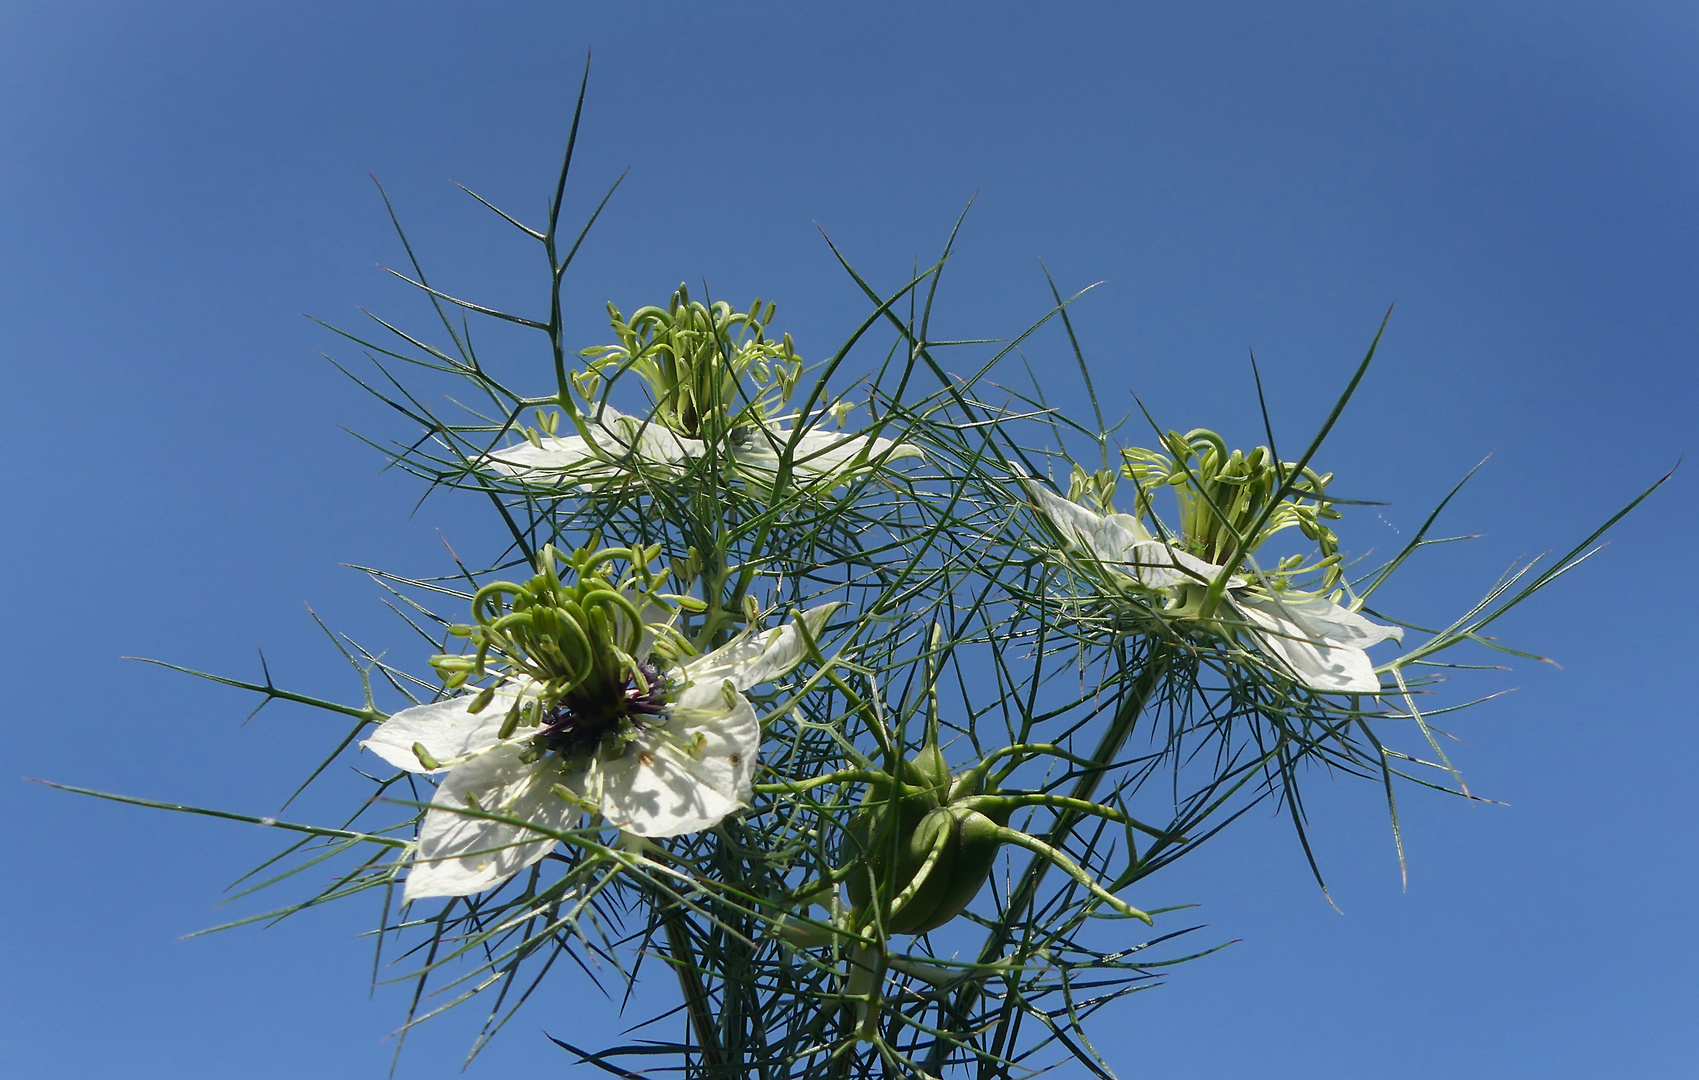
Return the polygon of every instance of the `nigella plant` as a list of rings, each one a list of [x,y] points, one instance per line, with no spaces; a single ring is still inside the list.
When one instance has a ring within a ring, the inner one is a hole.
[[[268,887],[317,881],[267,919],[360,893],[380,896],[379,968],[415,985],[403,1030],[465,1000],[489,1007],[474,1053],[546,979],[649,976],[641,958],[662,957],[679,996],[641,1044],[610,1045],[561,1015],[538,1018],[576,1059],[628,1077],[655,1064],[698,1077],[1021,1076],[1058,1063],[1109,1076],[1088,1032],[1093,1017],[1179,963],[1212,950],[1178,909],[1162,907],[1149,879],[1265,799],[1290,817],[1308,858],[1302,785],[1315,763],[1393,791],[1406,780],[1468,796],[1429,719],[1461,705],[1440,682],[1460,648],[1509,650],[1484,631],[1588,555],[1602,529],[1549,567],[1520,566],[1447,626],[1425,630],[1378,601],[1392,575],[1415,573],[1439,510],[1404,548],[1377,566],[1352,556],[1351,503],[1331,493],[1324,441],[1375,356],[1372,346],[1321,431],[1291,460],[1266,443],[1243,451],[1208,428],[1138,435],[1080,418],[990,379],[1017,348],[1052,349],[1038,331],[1053,323],[1075,340],[1063,296],[1010,341],[940,342],[928,332],[945,258],[882,291],[831,249],[868,303],[851,336],[835,349],[812,355],[778,327],[775,304],[696,300],[685,287],[627,315],[612,303],[601,340],[569,341],[561,282],[581,239],[561,230],[570,148],[543,223],[495,212],[543,249],[549,274],[547,312],[508,313],[436,290],[416,260],[404,276],[440,317],[436,337],[378,321],[379,337],[339,330],[375,371],[337,362],[412,427],[369,443],[451,505],[469,537],[441,573],[367,567],[419,648],[344,646],[360,682],[354,702],[221,676],[219,682],[322,711],[347,723],[307,782],[346,766],[369,782],[344,820],[323,825],[111,795],[122,801],[263,824],[299,838],[270,864]],[[472,315],[536,332],[536,363],[500,372],[472,347]],[[974,357],[953,375],[941,357]]]

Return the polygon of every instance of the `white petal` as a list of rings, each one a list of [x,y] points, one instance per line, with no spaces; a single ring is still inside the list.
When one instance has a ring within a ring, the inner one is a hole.
[[[604,402],[587,414],[581,413],[580,417],[598,445],[606,445],[604,435],[616,438],[621,449],[631,444],[630,433],[643,421],[623,413]]]
[[[571,828],[579,814],[577,808],[553,794],[552,786],[563,778],[557,765],[549,758],[528,764],[521,764],[522,745],[502,745],[454,768],[439,787],[421,825],[416,857],[407,877],[403,897],[404,902],[424,897],[469,895],[495,886],[545,857],[558,841],[520,826],[470,816],[456,811],[470,808],[465,796],[470,791],[484,812],[507,814],[555,831]]]
[[[911,443],[899,442],[883,437],[872,437],[867,455],[871,459],[883,459],[887,462],[910,458],[926,461],[926,456],[920,448]]]
[[[702,456],[705,451],[702,441],[681,436],[655,421],[644,422],[635,418],[626,417],[625,422],[628,443],[635,435],[635,442],[639,456],[652,462],[671,464]]]
[[[604,403],[597,414],[587,419],[590,437],[608,455],[621,456],[635,446],[638,457],[654,463],[675,463],[699,456],[703,452],[700,440],[690,439],[678,435],[657,420],[624,414]]]
[[[664,723],[640,736],[619,759],[599,762],[600,776],[581,781],[600,789],[595,793],[607,824],[640,836],[674,836],[709,828],[749,802],[760,739],[760,726],[752,705],[739,693],[728,708],[721,683],[690,686],[671,709]]]
[[[557,473],[572,469],[597,456],[586,441],[577,435],[560,438],[541,438],[540,445],[526,442],[492,451],[481,462],[495,471],[518,479],[548,479],[546,474]]]
[[[1152,538],[1149,531],[1140,520],[1132,515],[1121,513],[1113,513],[1106,516],[1104,520],[1109,523],[1117,526],[1139,539],[1144,540]]]
[[[1257,644],[1303,685],[1322,692],[1355,693],[1378,693],[1381,687],[1372,662],[1363,648],[1312,628],[1323,624],[1333,628],[1352,625],[1350,619],[1328,622],[1308,611],[1304,604],[1239,594],[1229,597],[1234,608],[1259,630],[1252,635]],[[1381,627],[1355,616],[1351,616],[1381,634],[1374,641],[1395,635],[1396,628]],[[1345,615],[1351,615],[1325,600],[1321,601]]]
[[[482,462],[494,470],[523,481],[558,482],[561,472],[581,472],[585,462],[600,462],[613,467],[616,461],[635,451],[635,456],[651,463],[672,464],[700,454],[699,443],[679,437],[659,423],[627,415],[605,404],[597,414],[585,418],[585,434],[539,439],[540,445],[527,442],[493,451]],[[587,470],[585,479],[593,479],[609,470]]]
[[[1363,649],[1388,639],[1402,640],[1403,628],[1374,623],[1360,614],[1347,610],[1324,596],[1315,596],[1300,600],[1283,597],[1280,604],[1288,616],[1304,627],[1311,635],[1324,638],[1330,641]]]
[[[1086,507],[1055,494],[1039,482],[1027,477],[1018,478],[1032,505],[1049,520],[1071,549],[1091,556],[1103,566],[1126,573],[1148,588],[1161,589],[1187,584],[1207,584],[1220,574],[1222,568],[1151,537],[1139,519],[1125,514],[1100,515]],[[1242,585],[1245,581],[1236,575],[1228,580],[1228,587]]]
[[[1120,561],[1110,564],[1134,577],[1149,588],[1160,589],[1183,584],[1206,585],[1220,574],[1222,567],[1174,548],[1159,540],[1145,540],[1133,544]],[[1228,579],[1228,587],[1244,584],[1244,578],[1233,576]]]
[[[1023,477],[1018,479],[1028,497],[1028,501],[1050,521],[1069,547],[1093,556],[1100,562],[1112,565],[1126,561],[1135,544],[1148,540],[1148,534],[1137,520],[1128,515],[1117,514],[1107,518],[1050,491],[1045,485],[1031,478]]]
[[[520,695],[534,693],[535,686],[528,678],[503,684],[488,705],[475,715],[469,711],[476,694],[464,694],[438,702],[404,709],[381,723],[361,745],[395,767],[412,772],[441,772],[445,768],[426,769],[414,751],[414,744],[421,744],[430,756],[438,761],[447,761],[484,750],[496,744],[498,734],[508,712]]]
[[[793,621],[787,619],[783,625],[760,632],[745,632],[715,651],[685,665],[685,673],[694,684],[718,687],[722,681],[730,680],[738,691],[746,690],[786,674],[800,662],[804,655],[805,643]],[[829,603],[806,610],[803,614],[811,635],[816,636],[840,603]]]
[[[890,451],[887,462],[908,457],[924,457],[919,449],[907,443],[895,444],[889,439],[813,429],[797,437],[792,459],[794,474],[800,476],[841,476],[858,471]],[[794,432],[781,426],[755,432],[747,445],[734,451],[738,462],[767,473],[777,472],[781,453],[793,437]]]

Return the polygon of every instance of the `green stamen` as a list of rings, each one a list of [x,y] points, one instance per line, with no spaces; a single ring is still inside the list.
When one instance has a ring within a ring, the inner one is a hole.
[[[590,369],[572,377],[577,391],[588,400],[596,400],[602,384],[631,369],[648,384],[657,404],[654,420],[684,437],[714,440],[764,419],[782,405],[796,385],[802,367],[788,333],[775,343],[764,335],[776,308],[757,299],[744,314],[722,301],[709,306],[690,300],[686,286],[679,286],[666,308],[644,306],[628,319],[610,303],[610,321],[619,343],[584,351]]]
[[[1198,429],[1182,434],[1171,430],[1163,440],[1167,453],[1139,448],[1123,449],[1123,475],[1138,484],[1138,514],[1153,515],[1151,501],[1155,488],[1174,486],[1180,509],[1180,546],[1201,558],[1234,570],[1276,533],[1294,527],[1319,546],[1322,558],[1306,571],[1323,573],[1324,588],[1334,588],[1340,576],[1337,536],[1324,523],[1342,516],[1325,494],[1333,476],[1277,460],[1269,447],[1229,451],[1223,439],[1213,431]],[[1281,561],[1276,570],[1277,588],[1296,573],[1305,572],[1302,556]],[[1103,491],[1103,484],[1078,477],[1074,486]]]
[[[694,607],[689,598],[658,592],[659,577],[648,566],[659,554],[655,548],[595,548],[587,546],[565,554],[547,546],[539,553],[533,578],[523,583],[494,582],[478,590],[472,602],[474,624],[450,628],[449,635],[469,641],[471,654],[439,656],[432,660],[448,685],[456,688],[474,676],[527,677],[541,686],[536,700],[517,703],[505,718],[497,737],[510,740],[521,725],[546,725],[544,751],[574,752],[603,743],[617,743],[630,711],[656,716],[665,705],[662,674],[667,664],[691,653],[690,644],[672,624],[672,612]],[[493,685],[479,692],[469,711],[477,714],[494,699]],[[661,620],[645,623],[644,611],[667,613]],[[438,765],[421,757],[429,769]]]

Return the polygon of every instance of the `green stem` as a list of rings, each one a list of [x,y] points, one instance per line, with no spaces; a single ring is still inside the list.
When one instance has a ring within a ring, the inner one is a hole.
[[[1137,918],[1149,925],[1153,921],[1148,914],[1127,904],[1107,891],[1081,867],[1063,852],[1033,837],[1012,828],[998,827],[995,835],[1003,842],[1026,848],[1059,868],[1097,898],[1122,914]]]
[[[804,792],[823,785],[853,782],[870,783],[892,783],[893,779],[883,771],[874,769],[856,769],[852,768],[818,776],[802,781],[779,782],[752,785],[756,793],[773,794],[791,794]]]
[[[1057,757],[1078,765],[1093,767],[1095,763],[1053,744],[1035,743],[1018,743],[991,751],[982,761],[963,777],[962,781],[976,780],[981,786],[985,786],[991,764],[1001,759],[1010,757],[1023,758],[1042,755]],[[989,778],[989,787],[994,791],[1001,782],[1024,762],[1017,760],[998,771],[997,775]]]
[[[675,907],[667,907],[659,916],[666,933],[668,944],[668,962],[673,968],[678,978],[692,1029],[695,1035],[710,1076],[731,1076],[720,1042],[707,991],[681,914]]]
[[[871,734],[880,747],[882,753],[896,761],[896,768],[900,769],[901,756],[899,751],[893,747],[890,733],[878,716],[875,710],[833,670],[827,670],[825,674],[829,682],[840,692],[862,717]]]
[[[1090,803],[1109,766],[1116,760],[1143,710],[1165,679],[1171,662],[1168,652],[1159,644],[1152,650],[1090,758],[1094,767],[1081,776],[1068,797]],[[1003,919],[990,931],[978,957],[979,966],[994,964],[1012,939],[1016,928],[1025,926],[1025,917],[1052,862],[1036,851],[1010,898]],[[1060,848],[1085,815],[1071,810],[1062,811],[1042,842],[1052,848]],[[953,1024],[962,1024],[971,1016],[981,991],[977,983],[970,980],[958,991],[952,1012]],[[948,1052],[947,1040],[940,1039],[928,1059],[928,1069],[934,1071],[942,1065],[942,1055]],[[1007,1007],[996,1023],[999,1033],[1007,1027],[1010,1013]]]
[[[1043,806],[1101,818],[1136,829],[1156,839],[1168,841],[1177,839],[1172,832],[1145,824],[1119,810],[1092,802],[1068,797],[1036,793],[1017,793],[1011,793],[971,797],[955,801],[955,805],[963,805],[981,812],[1009,810],[1032,806]]]

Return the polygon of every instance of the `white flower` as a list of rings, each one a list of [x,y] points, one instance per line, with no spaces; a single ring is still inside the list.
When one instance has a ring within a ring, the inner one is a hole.
[[[522,675],[499,685],[485,707],[473,714],[474,693],[403,710],[385,720],[362,745],[392,765],[410,772],[444,774],[420,827],[417,853],[405,884],[403,902],[427,897],[468,895],[493,887],[544,858],[556,845],[554,834],[574,827],[584,809],[598,812],[606,825],[643,837],[673,836],[710,828],[749,801],[761,734],[760,722],[744,691],[788,673],[804,656],[804,641],[793,622],[763,632],[746,632],[721,648],[665,672],[644,665],[654,676],[648,692],[628,686],[626,702],[631,706],[615,737],[564,748],[560,739],[572,736],[569,722],[518,727],[505,741],[500,732],[516,705],[536,701],[538,684]],[[811,633],[817,632],[838,604],[827,604],[803,613]],[[480,813],[518,819],[533,827],[481,817]],[[548,722],[552,713],[534,711]]]
[[[797,435],[793,428],[770,423],[747,430],[740,442],[732,446],[731,453],[736,462],[750,472],[776,478],[783,453],[793,438],[797,441],[792,454],[792,475],[796,482],[806,483],[819,478],[846,479],[882,459],[887,463],[904,458],[924,458],[922,452],[915,446],[885,438],[864,436],[812,427]]]
[[[700,441],[683,439],[658,423],[627,415],[604,404],[597,416],[583,418],[583,434],[560,437],[549,436],[492,451],[481,462],[495,472],[529,483],[557,484],[570,473],[572,482],[586,485],[594,481],[617,478],[627,471],[625,463],[630,457],[650,464],[677,465],[699,454]]]
[[[1278,594],[1254,588],[1248,578],[1234,574],[1227,579],[1224,602],[1259,648],[1304,687],[1323,692],[1376,694],[1382,687],[1365,649],[1386,639],[1401,640],[1402,628],[1377,624],[1319,594]],[[1102,515],[1056,494],[1030,477],[1019,479],[1029,501],[1051,523],[1071,551],[1088,556],[1101,567],[1153,591],[1206,586],[1225,569],[1151,537],[1141,521],[1127,514]]]
[[[564,483],[585,486],[629,472],[629,459],[680,471],[708,452],[703,440],[677,434],[655,420],[646,421],[603,405],[598,418],[586,418],[583,435],[545,437],[489,452],[483,463],[494,471],[528,484],[557,485]],[[923,456],[916,446],[887,439],[812,428],[799,435],[792,457],[792,478],[803,485],[822,478],[839,483],[877,462]],[[776,476],[782,454],[795,430],[772,421],[743,429],[727,445],[729,459],[753,478],[766,483]]]

